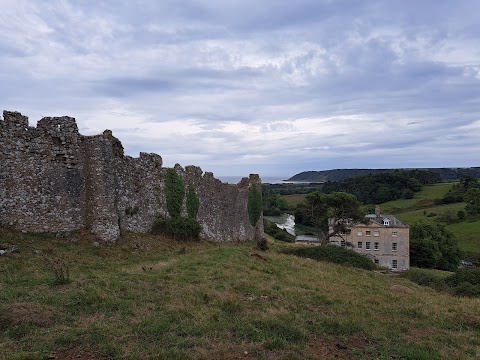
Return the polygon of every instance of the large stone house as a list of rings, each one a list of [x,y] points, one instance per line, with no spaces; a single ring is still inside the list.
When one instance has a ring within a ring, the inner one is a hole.
[[[380,208],[376,206],[375,213],[366,215],[367,221],[364,223],[360,222],[350,224],[346,232],[330,238],[330,242],[337,245],[347,247],[370,258],[379,266],[388,268],[394,271],[403,271],[409,269],[409,226],[405,224],[392,215],[384,214],[380,214]]]

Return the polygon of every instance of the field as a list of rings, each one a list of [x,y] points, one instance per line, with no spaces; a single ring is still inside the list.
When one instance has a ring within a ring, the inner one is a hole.
[[[304,201],[306,195],[304,194],[294,194],[290,195],[282,195],[282,198],[286,200],[289,206],[295,207],[298,204]]]
[[[444,194],[448,192],[453,183],[442,183],[423,187],[425,188],[415,195],[413,199],[406,200],[402,199],[381,204],[382,212],[393,214],[406,223],[411,224],[421,218],[436,219],[440,219],[442,215],[449,211],[456,217],[459,210],[464,210],[466,203],[458,203],[439,205],[434,204],[434,198],[442,198]],[[461,221],[457,220],[450,224],[446,224],[446,228],[452,232],[458,238],[461,249],[469,255],[480,259],[480,219],[476,218],[471,218]]]
[[[367,359],[415,359],[478,358],[480,354],[480,299],[457,298],[416,285],[401,277],[298,258],[278,252],[285,246],[270,239],[270,251],[258,252],[253,243],[237,243],[179,242],[149,235],[124,234],[116,245],[93,245],[93,239],[84,234],[75,234],[67,238],[12,233],[0,228],[0,243],[16,244],[19,251],[0,257],[0,359],[82,359],[141,358],[180,359],[196,358],[213,359],[311,359],[318,358]],[[69,268],[69,282],[55,286],[55,280]]]

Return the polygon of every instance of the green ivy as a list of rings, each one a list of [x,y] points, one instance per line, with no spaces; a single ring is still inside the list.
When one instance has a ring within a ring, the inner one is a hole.
[[[257,222],[260,218],[262,210],[262,200],[260,191],[259,191],[255,185],[251,185],[248,196],[248,207],[249,219],[252,226],[255,226]]]
[[[196,219],[198,213],[199,207],[200,204],[199,199],[194,189],[190,184],[188,187],[186,198],[186,202],[188,217],[194,219]]]
[[[170,217],[175,218],[180,217],[182,208],[183,201],[185,194],[185,187],[182,179],[177,173],[175,169],[171,168],[167,168],[166,173],[165,183],[166,191],[166,197],[167,209]]]

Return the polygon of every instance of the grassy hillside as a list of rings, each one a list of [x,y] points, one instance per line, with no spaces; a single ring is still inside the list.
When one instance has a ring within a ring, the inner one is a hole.
[[[0,229],[0,243],[17,244],[19,251],[0,258],[0,358],[47,358],[68,359],[147,358],[184,359],[188,358],[259,359],[349,358],[354,359],[377,358],[417,359],[476,358],[480,353],[480,299],[457,298],[416,285],[403,278],[304,259],[279,253],[284,245],[271,242],[271,250],[260,254],[252,244],[178,243],[158,237],[126,234],[113,246],[92,246],[93,240],[86,235],[77,234],[65,239],[43,236],[15,234]],[[55,277],[51,265],[63,263],[69,268],[70,282],[63,285],[53,285]]]
[[[415,194],[414,198],[408,200],[402,199],[381,204],[382,212],[395,214],[401,220],[411,224],[417,219],[422,218],[440,219],[442,214],[450,211],[456,216],[459,210],[464,210],[466,203],[458,203],[439,205],[434,205],[434,199],[443,197],[452,186],[453,183],[442,183],[432,185],[424,186],[423,190]],[[453,232],[459,241],[462,250],[476,257],[480,258],[480,219],[476,218],[472,218],[450,224],[446,224],[446,228]]]

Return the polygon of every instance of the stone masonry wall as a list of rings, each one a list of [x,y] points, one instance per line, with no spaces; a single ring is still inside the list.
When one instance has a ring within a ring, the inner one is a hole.
[[[0,222],[22,231],[63,233],[85,228],[106,241],[116,241],[122,229],[135,232],[148,232],[157,216],[167,216],[164,181],[166,170],[162,166],[162,159],[159,155],[141,153],[139,159],[124,155],[121,142],[107,129],[103,134],[94,136],[83,136],[79,133],[74,117],[47,117],[40,120],[36,127],[28,127],[28,118],[16,112],[4,111],[0,126]],[[200,200],[200,205],[197,219],[202,227],[201,238],[221,241],[248,240],[261,236],[263,232],[263,219],[259,220],[255,227],[250,225],[247,212],[248,190],[250,186],[261,186],[260,178],[256,175],[245,178],[237,185],[225,184],[194,166],[182,167],[176,166],[176,170],[186,184],[193,186]]]

